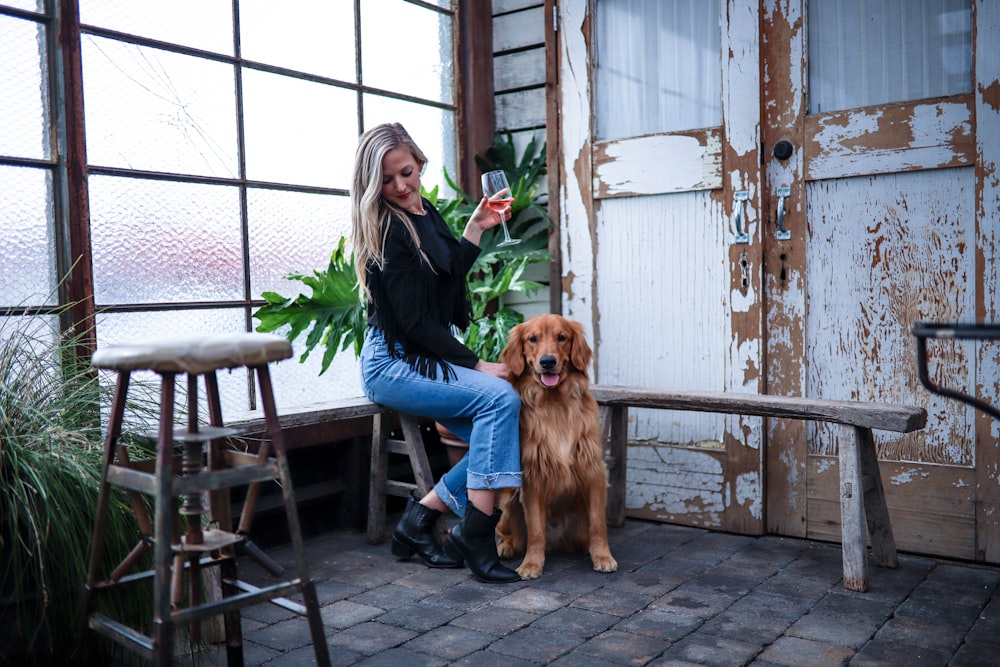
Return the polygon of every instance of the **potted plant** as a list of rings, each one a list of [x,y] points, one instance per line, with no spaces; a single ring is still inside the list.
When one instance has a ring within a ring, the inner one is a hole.
[[[550,220],[544,207],[538,203],[540,183],[546,172],[544,143],[540,147],[532,138],[519,157],[510,132],[498,135],[484,156],[476,156],[477,164],[482,171],[501,169],[507,173],[514,197],[508,224],[512,235],[522,240],[515,246],[499,247],[500,232],[484,235],[480,245],[482,252],[470,271],[467,282],[472,309],[471,325],[460,335],[464,343],[483,360],[496,361],[505,344],[510,330],[524,319],[522,314],[507,304],[506,299],[512,293],[531,294],[543,287],[541,283],[525,278],[525,271],[530,265],[549,260],[547,248]],[[345,239],[341,238],[326,269],[286,276],[289,280],[300,281],[311,293],[288,297],[267,291],[262,296],[266,303],[253,314],[260,322],[256,331],[274,332],[287,327],[286,336],[291,342],[308,331],[300,361],[305,361],[318,345],[324,351],[320,374],[326,371],[335,355],[352,347],[356,356],[360,354],[366,325],[366,309]],[[457,238],[478,202],[456,185],[445,170],[444,178],[457,194],[454,198],[440,198],[438,186],[421,194],[436,206]]]

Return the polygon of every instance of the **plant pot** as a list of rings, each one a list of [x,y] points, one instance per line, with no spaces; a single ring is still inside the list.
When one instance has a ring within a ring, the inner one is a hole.
[[[454,467],[467,453],[469,445],[466,441],[462,440],[452,432],[441,424],[434,422],[441,442],[445,447],[449,462],[449,467]]]

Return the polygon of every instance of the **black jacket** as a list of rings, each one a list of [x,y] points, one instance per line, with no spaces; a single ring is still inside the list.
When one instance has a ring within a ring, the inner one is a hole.
[[[421,242],[421,247],[433,266],[433,270],[422,259],[402,221],[393,216],[384,243],[384,268],[380,271],[370,264],[368,268],[368,282],[371,298],[368,304],[368,324],[379,328],[384,332],[390,353],[396,357],[395,342],[401,343],[405,351],[402,356],[414,370],[434,379],[440,367],[445,381],[452,374],[448,363],[473,368],[479,358],[454,337],[451,324],[463,330],[469,326],[470,309],[465,278],[481,250],[465,238],[455,239],[441,215],[427,200],[422,200],[428,215],[413,217]]]

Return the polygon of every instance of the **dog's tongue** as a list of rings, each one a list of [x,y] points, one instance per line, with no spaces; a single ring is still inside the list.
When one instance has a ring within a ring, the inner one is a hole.
[[[553,387],[557,385],[559,381],[559,374],[541,374],[540,379],[543,385],[547,387]]]

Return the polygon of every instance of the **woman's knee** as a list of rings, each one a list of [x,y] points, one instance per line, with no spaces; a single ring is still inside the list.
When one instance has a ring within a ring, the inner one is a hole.
[[[501,391],[497,399],[498,410],[510,415],[515,416],[519,415],[521,404],[520,397],[512,385],[507,384]]]

